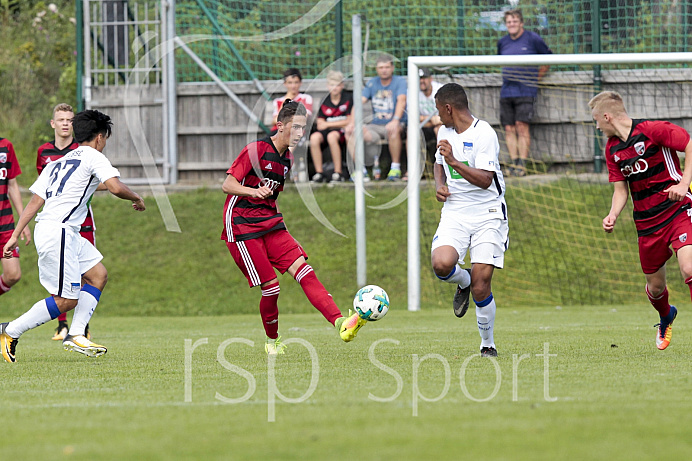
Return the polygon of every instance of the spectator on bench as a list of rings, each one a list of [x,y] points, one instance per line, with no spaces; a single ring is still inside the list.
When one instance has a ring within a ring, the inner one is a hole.
[[[437,140],[437,135],[442,123],[436,107],[435,96],[442,84],[433,80],[430,68],[419,68],[419,75],[420,79],[419,88],[419,119],[420,123],[427,121],[422,127],[422,131],[425,139],[427,156],[426,155],[427,163],[430,167],[430,171],[432,176],[432,168],[435,163],[435,156]]]
[[[302,84],[302,76],[300,70],[296,68],[290,68],[284,71],[283,76],[284,83],[283,84],[286,89],[286,94],[279,98],[274,99],[273,103],[272,122],[272,133],[277,133],[277,117],[282,106],[285,100],[289,99],[303,104],[307,111],[308,121],[312,115],[313,98],[309,95],[300,92],[300,88]]]
[[[401,156],[403,144],[402,134],[406,116],[405,110],[406,104],[407,83],[404,77],[394,75],[394,65],[392,56],[383,54],[378,57],[376,64],[377,76],[369,80],[363,91],[362,99],[364,105],[368,100],[372,100],[373,118],[372,122],[363,127],[363,135],[366,146],[366,155],[368,150],[379,149],[378,143],[382,139],[387,139],[392,162],[387,179],[391,181],[397,181],[401,179]],[[354,124],[350,123],[346,129],[346,138],[349,152],[352,157],[354,156]],[[368,177],[364,174],[364,180],[369,181]]]
[[[322,149],[325,143],[328,145],[334,167],[334,171],[331,176],[330,183],[344,182],[344,176],[342,170],[342,146],[345,142],[344,128],[352,122],[352,116],[353,98],[351,93],[344,91],[344,77],[342,73],[337,71],[330,71],[327,75],[327,86],[329,93],[320,106],[316,118],[316,126],[317,130],[310,135],[310,152],[315,170],[311,181],[317,183],[328,181],[323,169],[323,162]]]

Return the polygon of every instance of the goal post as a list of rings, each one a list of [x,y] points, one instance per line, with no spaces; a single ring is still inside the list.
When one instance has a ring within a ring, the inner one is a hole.
[[[499,69],[504,66],[537,66],[548,65],[552,67],[563,66],[608,66],[651,65],[655,67],[663,65],[679,65],[684,66],[682,70],[669,78],[661,80],[662,92],[666,91],[666,82],[682,80],[692,83],[692,65],[692,52],[679,52],[675,53],[626,53],[604,54],[574,54],[479,56],[409,56],[407,69],[408,89],[408,105],[407,152],[409,171],[421,171],[419,146],[421,133],[417,123],[419,119],[419,67],[488,68]],[[416,174],[410,174],[408,192],[407,242],[408,262],[407,274],[408,278],[408,311],[418,311],[421,307],[421,260],[420,241],[421,237],[420,196],[420,177]],[[692,106],[688,94],[684,105]],[[648,118],[655,118],[656,114],[641,114]],[[510,222],[510,239],[512,235],[512,222]],[[594,87],[591,92],[595,93],[600,88]],[[618,91],[617,85],[613,84],[613,90]],[[511,217],[512,213],[511,206],[509,212]],[[586,106],[583,111],[589,111]],[[513,185],[509,183],[508,190]],[[513,268],[508,266],[509,272]]]

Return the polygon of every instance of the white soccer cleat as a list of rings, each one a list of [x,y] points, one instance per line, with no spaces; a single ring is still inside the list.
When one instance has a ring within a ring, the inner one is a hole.
[[[89,357],[98,357],[105,354],[107,351],[106,347],[95,343],[86,338],[85,336],[81,335],[71,336],[73,335],[67,335],[63,342],[63,346],[65,350],[70,351],[78,352]]]

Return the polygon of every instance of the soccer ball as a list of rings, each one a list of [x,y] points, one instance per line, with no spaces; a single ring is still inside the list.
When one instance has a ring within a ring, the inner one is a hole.
[[[385,290],[378,286],[374,285],[367,285],[359,290],[354,297],[353,305],[355,310],[361,318],[371,321],[379,320],[387,314],[389,307],[389,298]]]

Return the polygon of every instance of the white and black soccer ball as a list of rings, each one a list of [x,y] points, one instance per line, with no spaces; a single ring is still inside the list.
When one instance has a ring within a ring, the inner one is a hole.
[[[376,285],[367,285],[359,290],[354,297],[353,305],[355,310],[361,318],[371,321],[376,321],[381,319],[387,314],[389,307],[389,298],[385,290]]]

